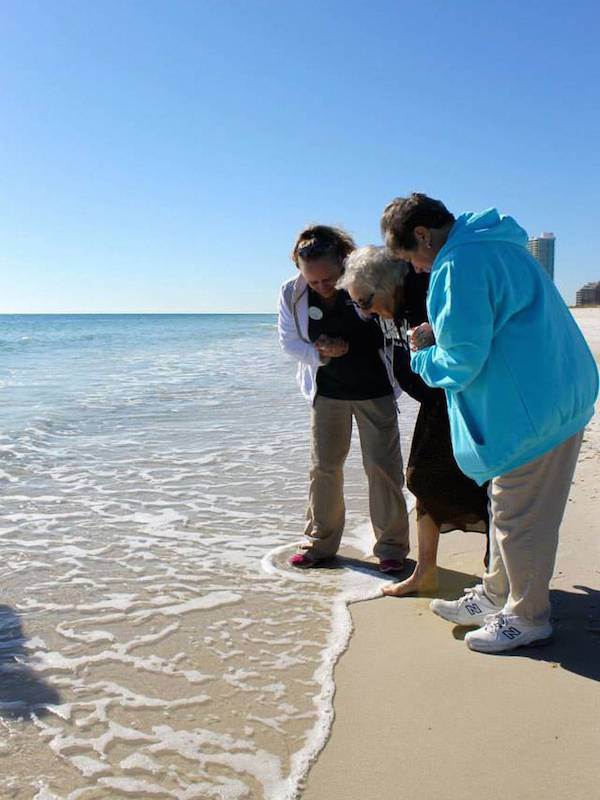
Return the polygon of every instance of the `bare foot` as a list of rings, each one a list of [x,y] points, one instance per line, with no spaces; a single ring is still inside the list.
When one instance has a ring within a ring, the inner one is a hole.
[[[384,595],[389,596],[398,597],[418,593],[428,593],[435,592],[438,587],[438,578],[436,565],[431,567],[423,568],[416,567],[412,575],[405,580],[400,582],[387,584],[382,590]]]

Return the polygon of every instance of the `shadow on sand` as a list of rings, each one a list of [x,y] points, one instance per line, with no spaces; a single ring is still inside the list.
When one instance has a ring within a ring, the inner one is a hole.
[[[596,681],[600,681],[600,590],[577,585],[572,588],[579,591],[550,590],[554,636],[548,645],[521,648],[500,656],[505,657],[524,657],[561,665],[563,669]],[[400,573],[381,575],[377,564],[356,557],[339,555],[320,562],[311,569],[339,571],[348,569],[381,578],[382,582],[403,580],[411,574],[416,562],[407,558],[404,570]],[[446,599],[456,599],[462,595],[464,588],[481,582],[481,576],[438,567],[439,586],[434,596]],[[462,640],[469,628],[455,625],[453,632],[454,638]]]
[[[60,703],[59,693],[52,687],[45,684],[27,664],[28,657],[25,645],[26,640],[21,621],[17,613],[10,606],[0,605],[0,718],[27,719],[34,711],[38,717],[47,713],[46,705]]]
[[[406,560],[404,568],[401,572],[382,574],[379,570],[377,563],[366,561],[355,557],[339,555],[319,562],[310,570],[322,570],[333,571],[350,570],[380,578],[384,582],[392,582],[401,581],[409,577],[414,570],[416,562],[410,558]],[[447,599],[456,599],[464,593],[464,588],[476,584],[481,581],[481,576],[438,567],[438,588],[430,595]],[[419,596],[431,596],[427,593],[419,593]]]
[[[596,681],[600,681],[600,591],[589,587],[576,585],[572,588],[580,591],[574,592],[554,590],[550,592],[552,607],[552,619],[555,631],[554,639],[548,646],[533,648],[515,653],[538,660],[560,664],[563,669]]]
[[[497,654],[501,657],[523,657],[560,665],[563,669],[596,681],[600,681],[600,591],[584,586],[573,586],[578,592],[572,592],[561,590],[551,590],[552,620],[554,627],[554,638],[546,645],[520,648],[504,654]],[[469,628],[458,626],[452,631],[456,639],[463,639]]]

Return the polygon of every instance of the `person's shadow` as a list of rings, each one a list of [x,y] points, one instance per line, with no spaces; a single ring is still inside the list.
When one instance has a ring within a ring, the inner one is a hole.
[[[412,573],[416,563],[413,559],[407,558],[401,572],[382,574],[379,570],[378,564],[349,555],[338,554],[337,556],[319,562],[313,569],[319,569],[327,571],[336,571],[349,570],[379,578],[384,583],[401,581],[409,577]],[[481,582],[481,577],[472,573],[467,573],[441,567],[438,567],[438,587],[432,592],[424,592],[410,595],[406,597],[443,597],[447,599],[458,599],[463,593],[465,588]]]
[[[551,590],[552,620],[554,627],[554,636],[549,645],[518,648],[501,656],[528,657],[536,660],[560,664],[564,669],[593,680],[600,681],[600,591],[589,587],[577,585],[572,587],[580,592]],[[339,571],[347,569],[378,577],[386,581],[402,580],[410,575],[416,563],[411,559],[407,559],[403,572],[384,576],[378,570],[377,564],[349,555],[340,555],[319,563],[317,569]],[[481,578],[476,575],[438,567],[439,584],[433,595],[449,600],[462,596],[464,588],[481,582]],[[453,630],[454,638],[462,640],[470,628],[456,625]]]
[[[557,663],[567,670],[596,681],[600,681],[600,591],[586,586],[577,585],[572,587],[580,592],[572,592],[561,590],[551,590],[550,595],[552,606],[552,620],[554,627],[554,639],[547,647],[529,647],[529,652],[517,650],[516,654],[524,655],[542,661]]]
[[[24,645],[26,640],[20,618],[12,608],[6,605],[0,605],[0,718],[27,719],[34,713],[38,716],[46,714],[48,705],[60,703],[60,696],[57,690],[43,682],[27,664],[28,655]]]
[[[554,628],[554,635],[549,644],[544,645],[518,648],[501,655],[505,657],[526,657],[559,665],[564,669],[593,680],[600,681],[600,591],[584,586],[577,585],[572,588],[581,591],[550,590],[550,597],[552,608],[552,621]],[[455,638],[462,639],[469,628],[458,626],[453,631]]]

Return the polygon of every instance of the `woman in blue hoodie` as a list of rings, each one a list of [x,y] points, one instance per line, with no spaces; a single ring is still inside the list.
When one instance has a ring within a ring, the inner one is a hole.
[[[528,235],[511,217],[500,215],[496,209],[454,217],[440,201],[415,193],[407,198],[397,198],[385,208],[381,224],[387,247],[398,257],[411,262],[417,272],[430,272],[427,312],[435,337],[435,345],[419,349],[418,329],[413,339],[412,368],[428,385],[446,390],[454,456],[464,473],[480,484],[490,480],[490,563],[481,583],[456,601],[433,600],[432,611],[457,624],[481,625],[465,637],[469,648],[485,652],[499,652],[550,638],[552,631],[548,588],[553,570],[560,527],[585,425],[591,419],[598,390],[598,372],[592,354],[556,287],[527,249]]]

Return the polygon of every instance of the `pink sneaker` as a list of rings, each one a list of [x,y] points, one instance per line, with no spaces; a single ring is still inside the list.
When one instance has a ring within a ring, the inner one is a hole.
[[[385,573],[401,572],[404,568],[405,564],[404,560],[392,559],[384,559],[380,561],[379,568],[380,572]]]
[[[316,561],[312,557],[305,553],[296,553],[289,558],[287,563],[291,566],[302,569],[310,568],[316,564]]]

